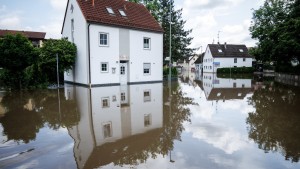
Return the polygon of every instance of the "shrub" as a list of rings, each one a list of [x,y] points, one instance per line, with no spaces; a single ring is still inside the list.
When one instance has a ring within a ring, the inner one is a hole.
[[[219,68],[217,69],[217,73],[253,73],[255,69],[252,67],[234,67],[232,68]]]

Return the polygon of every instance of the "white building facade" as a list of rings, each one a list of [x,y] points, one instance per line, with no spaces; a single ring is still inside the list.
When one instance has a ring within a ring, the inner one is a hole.
[[[66,71],[64,75],[65,82],[93,87],[96,86],[105,86],[125,84],[162,82],[163,48],[163,31],[161,27],[151,15],[145,7],[129,2],[121,0],[117,0],[113,1],[109,0],[95,1],[90,0],[84,1],[72,0],[68,0],[62,31],[62,36],[68,38],[68,40],[76,44],[77,48],[77,58],[72,70]],[[138,11],[140,15],[136,15]]]
[[[218,68],[248,67],[252,67],[252,57],[249,55],[247,47],[244,45],[236,45],[226,44],[220,45],[222,44],[209,44],[206,49],[203,60],[203,72],[214,73],[216,73]]]

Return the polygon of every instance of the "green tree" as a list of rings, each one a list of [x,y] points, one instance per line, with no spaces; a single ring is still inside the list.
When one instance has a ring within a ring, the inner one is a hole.
[[[30,41],[25,37],[20,34],[12,35],[9,34],[0,39],[0,65],[4,70],[1,76],[2,83],[7,86],[14,89],[20,89],[27,86],[29,82],[29,76],[27,73],[26,68],[36,62],[38,55],[38,49],[33,47]]]
[[[169,56],[170,42],[170,12],[171,14],[171,40],[172,48],[171,46],[172,57],[172,61],[176,61],[180,59],[186,58],[192,55],[195,49],[189,48],[189,46],[194,38],[188,36],[193,31],[191,30],[184,30],[184,26],[186,22],[182,18],[182,9],[176,10],[174,8],[174,1],[170,0],[159,0],[161,6],[159,12],[160,20],[159,20],[165,32],[164,31],[163,42],[163,53],[164,59]],[[170,4],[171,6],[171,11],[170,8]]]
[[[249,29],[253,38],[258,40],[257,48],[253,51],[257,60],[259,60],[263,62],[276,61],[278,66],[285,65],[290,66],[290,62],[293,60],[299,60],[300,52],[300,43],[299,32],[300,28],[299,5],[299,0],[266,0],[262,6],[258,10],[254,10],[253,15],[253,21],[251,26]]]
[[[266,87],[258,90],[254,92],[253,96],[249,100],[249,104],[255,106],[255,111],[248,114],[246,121],[248,125],[249,138],[254,140],[258,145],[258,147],[266,152],[280,152],[284,155],[286,160],[290,160],[293,162],[298,162],[300,158],[299,136],[300,132],[300,124],[299,126],[300,115],[299,111],[300,105],[300,100],[299,96],[300,92],[299,88],[290,86],[281,85],[276,83],[274,85],[270,85],[274,83],[266,84]]]
[[[75,64],[76,54],[77,50],[76,45],[70,42],[66,39],[54,40],[56,39],[49,39],[44,43],[42,48],[41,49],[41,54],[39,60],[38,66],[37,67],[46,77],[47,81],[51,83],[56,82],[57,78],[56,76],[57,74],[56,66],[57,64],[56,55],[58,55],[59,61],[59,69],[60,79],[63,79],[63,73],[64,71],[72,69],[73,65]]]

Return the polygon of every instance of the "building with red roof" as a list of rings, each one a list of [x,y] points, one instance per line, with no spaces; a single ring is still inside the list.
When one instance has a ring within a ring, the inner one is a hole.
[[[162,78],[163,46],[163,29],[146,8],[142,5],[122,0],[68,0],[62,30],[62,36],[67,38],[77,46],[77,54],[76,63],[73,69],[65,72],[65,81],[67,82],[91,87],[112,85],[161,82]]]

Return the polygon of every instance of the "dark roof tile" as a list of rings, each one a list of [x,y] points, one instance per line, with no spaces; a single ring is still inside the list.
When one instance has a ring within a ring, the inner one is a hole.
[[[240,45],[226,44],[208,44],[208,46],[210,50],[213,57],[234,57],[247,58],[251,58],[253,57],[249,55],[247,47],[244,45]],[[217,51],[220,49],[223,51],[221,52]],[[244,52],[240,52],[240,49],[244,50],[242,51]]]

